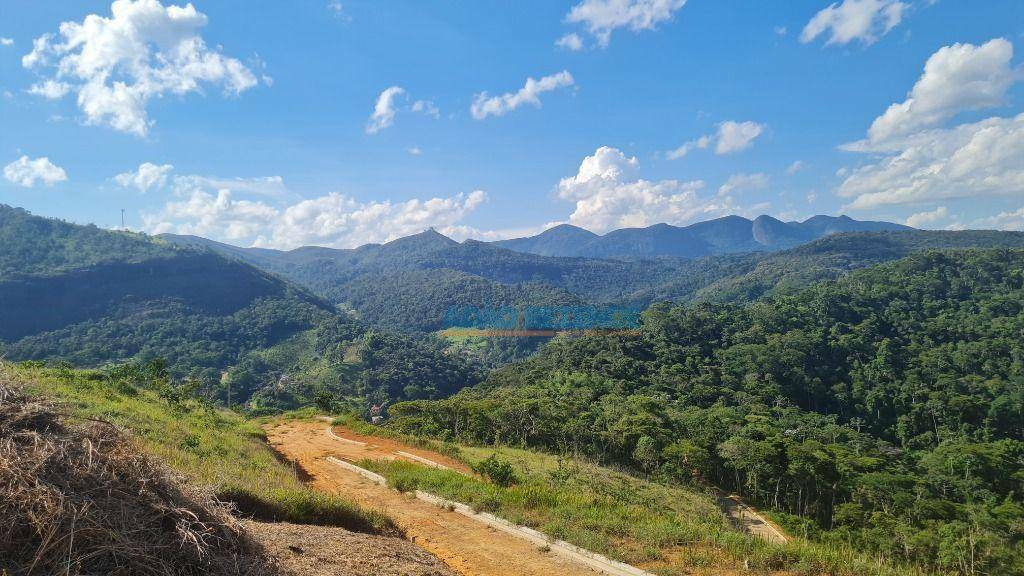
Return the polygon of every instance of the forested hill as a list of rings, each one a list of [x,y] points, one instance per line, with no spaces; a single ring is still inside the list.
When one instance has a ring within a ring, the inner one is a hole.
[[[131,361],[189,383],[189,391],[223,402],[245,403],[256,410],[291,408],[317,401],[325,406],[344,401],[359,408],[369,398],[394,400],[443,397],[479,380],[476,368],[460,356],[447,354],[442,342],[396,336],[371,330],[307,291],[240,260],[203,248],[183,247],[139,234],[106,230],[38,217],[19,209],[0,207],[0,356],[10,360],[68,361],[81,367]]]
[[[976,248],[1024,248],[1024,233],[980,230],[956,231],[915,231],[863,232],[835,234],[788,250],[767,254],[702,259],[707,266],[722,271],[716,274],[706,274],[704,283],[694,282],[692,278],[684,275],[634,295],[634,299],[644,302],[671,301],[696,301],[741,302],[754,300],[767,295],[792,293],[819,281],[837,278],[850,271],[898,259],[924,250]]]
[[[476,241],[454,242],[432,230],[381,245],[369,245],[349,250],[310,247],[289,251],[273,251],[237,248],[200,238],[166,235],[160,237],[176,244],[204,247],[239,258],[305,286],[333,302],[351,307],[365,320],[374,325],[413,331],[430,331],[440,328],[446,311],[452,307],[543,306],[622,301],[631,293],[665,281],[677,275],[686,262],[676,259],[626,261],[574,258],[554,258],[516,252]]]
[[[12,360],[61,358],[84,366],[135,358],[163,357],[177,374],[198,373],[211,380],[246,351],[270,345],[334,313],[327,302],[247,264],[211,252],[181,248],[143,235],[102,229],[34,216],[23,210],[3,206],[0,210],[0,346],[5,357]]]
[[[1024,233],[973,231],[956,232],[907,230],[903,231],[838,233],[780,252],[754,252],[692,258],[606,259],[544,256],[507,250],[492,243],[469,241],[458,243],[432,230],[382,245],[372,244],[349,250],[309,247],[288,251],[236,247],[194,237],[165,235],[161,237],[171,243],[208,248],[281,275],[338,304],[353,308],[368,324],[405,331],[422,332],[440,329],[446,311],[455,307],[538,306],[577,304],[622,304],[643,307],[658,301],[744,301],[775,293],[787,293],[820,280],[835,278],[851,270],[901,258],[911,253],[932,248],[993,247],[1024,247]],[[852,219],[816,217],[802,223],[824,234]]]
[[[109,263],[135,263],[154,258],[174,256],[181,251],[166,243],[154,242],[142,235],[129,232],[114,232],[91,226],[78,226],[60,220],[37,217],[22,209],[0,204],[0,281],[17,276],[38,275],[53,275]]]
[[[968,573],[1021,574],[1024,564],[1024,356],[1024,250],[992,249],[919,253],[807,288],[793,295],[772,297],[747,304],[656,305],[645,313],[641,331],[554,341],[531,359],[494,372],[485,383],[445,401],[405,403],[392,407],[393,426],[401,430],[485,442],[511,443],[579,453],[641,469],[666,480],[715,484],[739,491],[762,506],[775,509],[793,530],[823,541],[840,541],[938,571],[964,572],[963,559],[973,562]]]

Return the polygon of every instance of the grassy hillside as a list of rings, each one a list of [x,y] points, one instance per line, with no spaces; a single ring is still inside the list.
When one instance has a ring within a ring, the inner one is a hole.
[[[1024,500],[1024,347],[1024,251],[996,249],[921,253],[810,287],[791,296],[773,297],[745,305],[656,306],[647,311],[641,331],[552,342],[532,359],[494,372],[483,385],[442,401],[398,404],[390,409],[396,430],[479,442],[538,447],[560,453],[581,453],[651,474],[665,482],[712,483],[737,491],[775,513],[793,531],[820,543],[854,548],[939,572],[1014,574],[1024,569]]]
[[[398,460],[366,460],[360,464],[385,476],[391,486],[404,491],[419,489],[487,511],[549,535],[661,575],[670,576],[697,573],[730,573],[734,570],[750,570],[776,573],[897,576],[923,574],[912,566],[901,565],[875,555],[861,553],[842,543],[813,543],[798,537],[785,545],[772,544],[741,532],[727,520],[716,502],[719,495],[703,486],[669,485],[569,455],[559,455],[501,445],[486,446],[441,442],[370,426],[348,417],[337,421],[364,434],[388,436],[459,459],[478,473],[472,477]]]
[[[363,510],[339,497],[315,492],[305,487],[291,467],[279,461],[264,441],[264,434],[257,425],[232,412],[218,409],[177,392],[161,379],[129,365],[102,371],[90,370],[46,369],[33,365],[0,364],[0,378],[25,384],[28,392],[56,400],[75,418],[100,420],[111,423],[131,433],[133,440],[146,452],[157,457],[195,484],[208,487],[223,499],[236,502],[243,512],[263,519],[339,526],[358,531],[395,534],[398,530],[382,514]]]

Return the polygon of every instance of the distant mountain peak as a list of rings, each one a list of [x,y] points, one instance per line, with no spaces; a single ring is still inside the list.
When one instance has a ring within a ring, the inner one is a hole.
[[[407,245],[430,246],[441,248],[457,245],[458,242],[442,234],[431,227],[419,233],[393,240],[383,245],[390,247]]]
[[[909,227],[887,222],[857,221],[845,215],[835,216],[820,215],[811,217],[801,222],[784,222],[772,216],[760,215],[753,220],[733,214],[680,227],[665,223],[658,223],[642,228],[623,228],[600,235],[569,224],[560,224],[534,236],[494,242],[497,246],[516,251],[547,256],[566,256],[606,258],[674,256],[679,257],[698,257],[718,254],[786,249],[837,232],[904,230]]]

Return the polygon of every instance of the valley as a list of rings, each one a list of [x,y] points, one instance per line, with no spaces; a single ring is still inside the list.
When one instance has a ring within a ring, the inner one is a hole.
[[[1,276],[4,369],[34,392],[68,404],[75,413],[112,422],[251,522],[252,533],[298,543],[304,534],[356,543],[343,529],[408,539],[459,574],[591,573],[591,566],[405,494],[420,490],[653,574],[789,573],[795,569],[832,574],[938,574],[952,567],[949,554],[972,553],[995,573],[1013,573],[1019,449],[1022,441],[1019,348],[1024,235],[1012,232],[883,230],[837,233],[784,249],[683,258],[676,256],[597,258],[530,254],[479,242],[456,243],[433,231],[351,251],[242,249],[205,241],[95,230],[4,208],[2,229],[15,244],[28,227],[50,248],[18,251]],[[444,336],[440,329],[456,309],[521,310],[595,311],[600,306],[631,306],[643,311],[626,330],[556,331],[545,337]],[[269,538],[279,561],[309,573],[311,559]],[[383,475],[389,487],[378,486],[327,457]],[[309,553],[339,570],[359,569],[319,547]],[[950,526],[963,526],[979,539],[967,545]],[[332,435],[316,414],[342,425]],[[365,424],[371,414],[384,415],[379,426]]]

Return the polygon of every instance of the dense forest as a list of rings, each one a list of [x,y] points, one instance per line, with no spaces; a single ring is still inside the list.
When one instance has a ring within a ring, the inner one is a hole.
[[[641,330],[553,341],[530,359],[495,371],[481,385],[444,400],[401,403],[391,408],[392,426],[401,431],[487,443],[504,443],[584,455],[634,468],[667,481],[712,484],[733,490],[775,511],[791,529],[823,541],[839,541],[931,568],[969,574],[1015,574],[1024,568],[1024,251],[996,249],[921,253],[785,295],[746,304],[655,305],[645,313]]]
[[[980,231],[882,231],[837,233],[787,250],[721,254],[697,258],[657,257],[607,259],[545,256],[502,248],[505,243],[455,242],[431,230],[381,245],[368,245],[349,250],[309,247],[285,252],[254,248],[239,248],[195,237],[163,236],[169,243],[204,248],[242,260],[271,273],[278,274],[332,302],[356,312],[368,324],[411,333],[431,332],[444,328],[445,311],[462,306],[555,306],[569,304],[617,304],[644,307],[656,302],[749,301],[766,295],[792,293],[817,281],[836,278],[850,271],[897,259],[928,249],[991,247],[1024,248],[1024,233]],[[752,239],[751,221],[722,219],[712,221],[714,234],[697,227],[705,242],[737,247]],[[808,220],[809,236],[861,226],[878,227],[880,223],[822,218]],[[530,239],[529,250],[552,252],[558,239],[581,237],[579,231],[558,227]],[[742,226],[731,234],[721,226],[738,222]],[[608,234],[619,245],[623,234]]]

